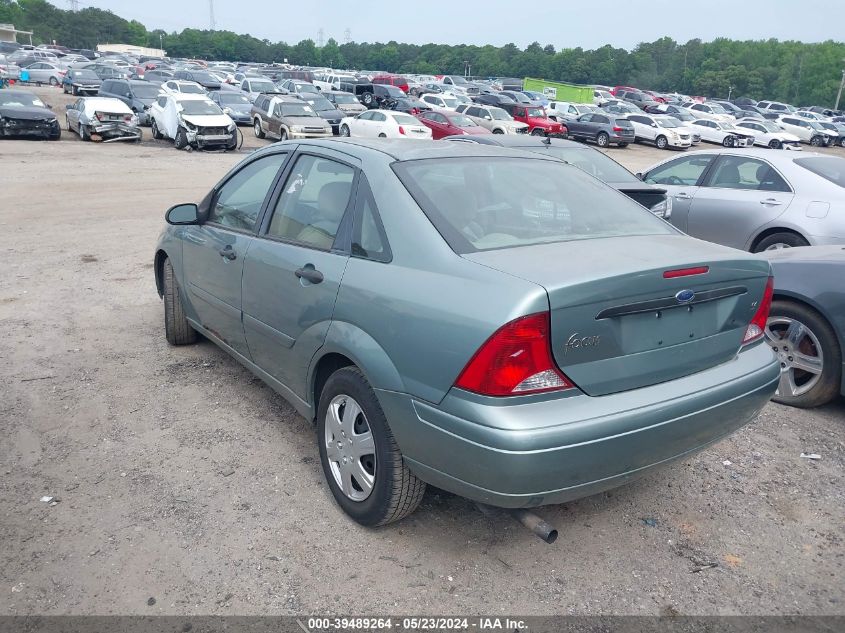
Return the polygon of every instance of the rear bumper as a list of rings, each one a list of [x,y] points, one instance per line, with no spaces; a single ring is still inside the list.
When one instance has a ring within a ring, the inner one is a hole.
[[[468,498],[501,507],[529,507],[566,502],[624,484],[655,467],[690,454],[730,434],[753,420],[775,391],[780,370],[769,347],[758,343],[720,366],[670,382],[600,397],[579,394],[568,397],[520,399],[518,405],[453,389],[439,405],[420,402],[402,393],[378,391],[378,396],[409,467],[426,482]]]
[[[625,143],[626,144],[633,144],[635,141],[635,135],[631,134],[629,135],[625,135],[610,133],[610,143],[617,144]]]
[[[135,140],[141,137],[141,132],[139,128],[122,123],[115,122],[113,123],[105,123],[94,125],[88,125],[91,133],[100,135],[105,140]]]

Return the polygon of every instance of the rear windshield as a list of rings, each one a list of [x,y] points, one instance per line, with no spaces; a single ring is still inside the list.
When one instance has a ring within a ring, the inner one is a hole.
[[[620,183],[639,183],[636,177],[623,167],[603,153],[586,147],[573,147],[537,145],[529,147],[521,148],[542,155],[546,155],[563,160],[580,168],[595,177],[605,182]]]
[[[805,169],[845,189],[845,158],[830,156],[819,156],[817,157],[800,158],[794,160],[795,163]]]
[[[459,157],[397,162],[393,167],[402,182],[455,252],[463,253],[565,241],[632,235],[673,234],[675,230],[633,201],[578,169],[558,162],[527,158]]]
[[[419,123],[419,120],[414,117],[404,114],[392,114],[392,116],[397,123],[403,125],[414,125]]]

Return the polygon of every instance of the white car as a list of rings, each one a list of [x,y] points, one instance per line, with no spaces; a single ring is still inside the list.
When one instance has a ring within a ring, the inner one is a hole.
[[[334,90],[339,92],[341,82],[348,83],[354,83],[355,79],[354,75],[341,73],[327,72],[329,73],[317,73],[312,83],[318,89],[326,92]]]
[[[462,102],[455,96],[447,93],[437,94],[426,93],[419,98],[425,103],[436,109],[455,111],[456,107]]]
[[[823,127],[816,121],[812,121],[789,114],[780,116],[775,122],[785,131],[795,135],[803,142],[815,147],[823,146],[827,146],[834,142],[837,136]]]
[[[573,120],[584,114],[590,113],[595,111],[595,106],[587,104],[578,104],[567,102],[550,101],[546,108],[546,114],[550,119],[560,122],[560,121]]]
[[[184,94],[193,94],[205,96],[207,95],[206,90],[199,84],[193,81],[177,80],[169,80],[161,84],[161,90],[166,93],[175,95]]]
[[[287,94],[287,91],[280,91],[273,82],[265,78],[256,78],[248,77],[243,79],[240,85],[240,89],[245,93],[250,101],[254,103],[258,95],[265,93]]]
[[[593,95],[593,104],[600,106],[609,101],[615,99],[614,95],[608,91],[601,89],[595,89]]]
[[[831,138],[831,144],[839,145],[841,147],[845,147],[845,123],[829,121],[819,121],[818,124],[832,134],[836,134],[837,138]]]
[[[703,119],[708,119],[718,121],[732,122],[736,119],[731,115],[720,105],[716,103],[704,102],[706,103],[693,103],[687,107],[695,115]]]
[[[769,120],[751,119],[742,119],[735,125],[739,128],[748,130],[754,134],[754,145],[766,147],[773,149],[785,149],[800,150],[800,140],[798,136],[785,131],[775,123]]]
[[[698,119],[690,124],[700,135],[702,140],[713,143],[717,143],[727,147],[751,147],[755,140],[753,132],[750,130],[737,128],[731,123],[723,122],[710,119]]]
[[[384,110],[369,110],[354,117],[346,117],[341,120],[340,129],[340,135],[345,137],[411,139],[432,140],[432,135],[431,129],[421,124],[419,120],[412,116],[404,113]]]
[[[810,120],[818,121],[822,122],[831,120],[830,118],[815,112],[803,110],[798,110],[793,115]]]
[[[453,97],[458,100],[459,104],[468,105],[474,103],[471,99],[464,94],[447,89],[444,93],[449,95]]]
[[[525,123],[515,121],[509,113],[501,108],[493,106],[487,106],[471,104],[461,104],[456,108],[456,112],[464,114],[481,126],[489,130],[495,134],[519,134],[528,132],[529,126]]]
[[[155,139],[172,138],[177,149],[184,149],[189,146],[199,148],[219,148],[231,150],[237,149],[238,139],[237,126],[231,118],[216,104],[203,95],[187,94],[161,94],[149,108],[152,134]]]
[[[659,149],[688,149],[692,144],[692,131],[683,126],[679,120],[663,115],[631,114],[624,118],[633,124],[635,135],[635,141],[640,142],[646,141],[652,143]]]
[[[701,138],[697,130],[690,125],[693,118],[683,119],[679,117],[684,116],[683,115],[677,114],[666,115],[666,119],[673,121],[679,126],[675,130],[680,134],[690,134],[690,141],[692,146],[696,146],[700,144]]]

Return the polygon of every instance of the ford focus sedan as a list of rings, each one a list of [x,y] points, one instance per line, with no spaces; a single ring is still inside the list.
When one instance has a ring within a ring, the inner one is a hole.
[[[156,284],[164,303],[165,335],[172,345],[190,344],[201,334],[226,350],[316,424],[320,457],[328,485],[341,508],[361,524],[375,526],[401,519],[418,507],[427,483],[495,507],[523,508],[560,503],[614,487],[711,444],[752,421],[777,388],[780,367],[763,337],[772,294],[769,263],[745,253],[689,238],[635,202],[576,167],[536,154],[477,144],[345,139],[278,143],[254,153],[234,168],[200,203],[171,207],[154,256]]]

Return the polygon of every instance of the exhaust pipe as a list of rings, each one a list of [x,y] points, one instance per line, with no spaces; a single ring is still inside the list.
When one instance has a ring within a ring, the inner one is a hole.
[[[548,544],[554,543],[558,536],[558,531],[544,520],[529,510],[520,508],[513,509],[498,508],[477,502],[477,506],[482,513],[491,517],[496,515],[501,512],[507,513],[512,518],[527,528],[536,536]]]

